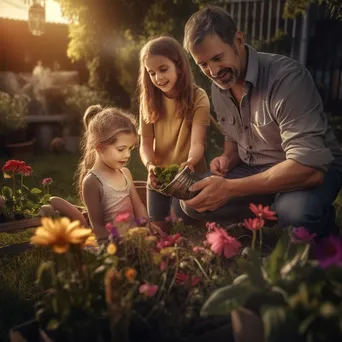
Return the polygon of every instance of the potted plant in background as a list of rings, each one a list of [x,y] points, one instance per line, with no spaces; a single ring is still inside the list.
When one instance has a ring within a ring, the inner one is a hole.
[[[85,112],[88,107],[95,104],[99,104],[104,107],[114,105],[106,93],[106,92],[90,88],[84,85],[76,85],[68,88],[65,95],[66,112],[66,119],[64,127],[64,133],[65,147],[68,152],[75,153],[79,152],[80,138],[83,128],[82,125],[82,119]]]
[[[40,224],[39,212],[42,206],[48,204],[51,196],[49,193],[49,186],[52,182],[52,178],[47,178],[42,181],[42,189],[36,188],[29,189],[25,184],[25,178],[31,175],[33,171],[32,168],[23,161],[15,160],[8,160],[2,168],[3,176],[6,182],[0,190],[0,232],[7,232],[36,226]]]
[[[4,143],[2,146],[5,146],[8,153],[13,157],[19,157],[33,152],[34,139],[29,139],[27,132],[28,121],[27,123],[28,107],[31,99],[26,95],[22,94],[11,95],[5,92],[0,92],[0,134]]]

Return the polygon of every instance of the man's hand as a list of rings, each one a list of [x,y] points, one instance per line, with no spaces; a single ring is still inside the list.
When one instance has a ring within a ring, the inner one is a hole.
[[[191,199],[183,202],[188,206],[193,208],[199,212],[209,211],[213,211],[217,209],[234,197],[235,195],[229,194],[227,186],[229,181],[222,177],[216,176],[211,176],[197,182],[190,187],[189,191],[201,191],[197,196]]]
[[[148,167],[148,179],[147,181],[153,188],[158,189],[159,187],[157,182],[157,178],[154,171],[155,171],[156,166],[154,164],[150,164]]]
[[[228,157],[224,156],[220,156],[213,159],[210,164],[210,170],[213,175],[224,177],[227,174],[228,170],[229,161]]]

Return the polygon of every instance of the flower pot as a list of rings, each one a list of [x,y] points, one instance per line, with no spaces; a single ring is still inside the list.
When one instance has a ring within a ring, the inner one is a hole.
[[[202,179],[199,177],[186,166],[183,170],[176,175],[172,182],[171,182],[166,186],[157,190],[160,192],[167,195],[180,199],[184,200],[188,200],[196,196],[199,192],[193,192],[189,191],[189,187],[193,184]]]
[[[6,148],[10,156],[14,159],[27,159],[27,157],[32,156],[34,151],[34,147],[35,139],[26,142],[6,144]]]

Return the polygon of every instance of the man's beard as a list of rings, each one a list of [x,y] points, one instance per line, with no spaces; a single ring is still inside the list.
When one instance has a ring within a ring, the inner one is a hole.
[[[213,81],[220,87],[225,88],[230,88],[238,81],[239,77],[239,72],[237,69],[229,68],[222,68],[215,77],[212,77]],[[220,79],[221,75],[222,77],[224,75],[224,79]]]

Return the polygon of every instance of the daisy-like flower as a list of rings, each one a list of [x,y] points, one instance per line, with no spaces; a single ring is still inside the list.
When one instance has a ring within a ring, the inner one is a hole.
[[[89,238],[94,236],[91,229],[85,228],[80,226],[80,221],[75,221],[71,222],[68,218],[64,217],[60,219],[56,220],[46,217],[42,217],[41,222],[42,226],[38,227],[35,231],[35,235],[31,239],[31,243],[42,246],[51,246],[55,253],[62,254],[67,252],[71,244],[79,245],[83,246]]]
[[[243,226],[252,231],[260,230],[260,229],[264,227],[265,222],[263,219],[255,218],[253,219],[249,218],[244,220]]]
[[[135,279],[137,274],[136,270],[132,268],[130,268],[125,271],[125,276],[128,281],[132,283]]]
[[[117,249],[116,244],[112,242],[113,243],[109,243],[107,247],[107,253],[110,255],[114,255],[116,253]]]
[[[317,235],[318,234],[312,233],[312,234],[307,230],[303,227],[296,227],[292,229],[291,236],[291,242],[295,244],[302,243],[307,243],[312,241]]]
[[[8,160],[2,168],[2,171],[7,174],[8,173],[16,173],[26,175],[24,176],[29,176],[32,172],[33,171],[31,167],[27,165],[24,161],[12,160]]]
[[[225,258],[231,258],[239,254],[241,247],[241,243],[233,237],[229,236],[225,230],[221,228],[213,228],[215,229],[207,234],[207,241],[211,246],[210,248],[215,254],[220,255],[224,254]]]
[[[260,204],[258,205],[256,205],[252,203],[250,203],[249,207],[252,212],[258,217],[262,219],[271,220],[277,220],[276,213],[275,211],[271,211],[269,206],[265,206],[265,207]]]
[[[178,284],[187,285],[191,285],[191,287],[192,287],[198,284],[201,280],[199,277],[190,277],[189,275],[182,272],[178,272],[176,275],[176,281]]]
[[[136,227],[129,229],[127,233],[127,236],[142,235],[148,235],[150,234],[150,230],[148,228],[142,227]]]
[[[139,288],[139,292],[140,294],[144,294],[145,296],[150,297],[154,296],[158,290],[158,286],[157,285],[149,284],[141,284]]]

